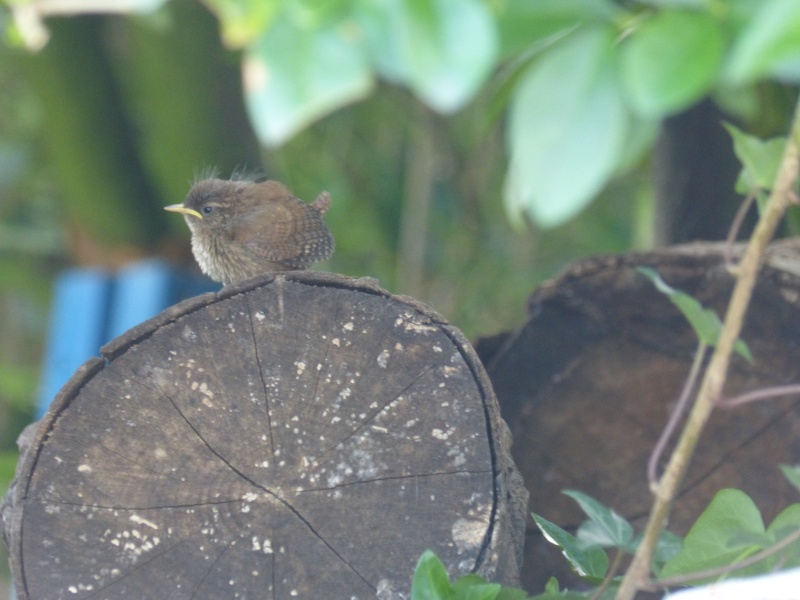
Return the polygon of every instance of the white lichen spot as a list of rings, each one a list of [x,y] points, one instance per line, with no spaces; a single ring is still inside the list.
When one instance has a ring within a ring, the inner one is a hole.
[[[437,345],[434,345],[432,349],[433,349],[433,351],[437,353],[441,353],[443,351],[441,347]]]
[[[192,391],[196,391],[197,390],[199,386],[199,382],[195,381],[193,381],[190,386],[190,387]]]
[[[352,321],[351,321],[349,322],[348,322],[343,325],[343,329],[347,331],[351,331],[354,329],[354,325]]]
[[[441,440],[446,440],[448,437],[448,433],[441,430],[442,429],[434,428],[431,433],[434,438]]]
[[[255,316],[258,321],[262,321],[265,320],[266,316],[262,311],[259,311],[255,313]]]
[[[338,399],[340,400],[344,400],[350,396],[352,392],[350,388],[346,387],[341,390],[338,395]]]
[[[154,455],[156,459],[161,460],[165,459],[168,455],[166,451],[161,447],[158,447],[154,449]]]
[[[459,554],[477,548],[482,544],[486,534],[487,522],[483,520],[469,519],[462,518],[455,521],[451,529],[451,537],[456,547]]]
[[[247,502],[251,502],[255,501],[258,497],[257,493],[251,492],[247,492],[242,496],[242,500]]]
[[[156,524],[136,514],[132,514],[129,518],[129,520],[137,524],[143,525],[155,530],[158,530],[159,528]]]
[[[377,356],[377,361],[378,365],[382,368],[386,368],[388,363],[388,359],[390,355],[388,351],[385,349]]]
[[[304,371],[306,367],[306,363],[303,361],[297,361],[293,364],[296,366],[297,370],[297,375],[300,376]]]
[[[340,347],[340,339],[338,338],[333,338],[331,342],[334,346]]]
[[[92,472],[92,468],[90,465],[86,464],[82,464],[77,467],[78,471],[82,473],[90,473]]]
[[[380,426],[374,425],[372,425],[371,428],[373,430],[382,433],[388,433],[388,429]]]

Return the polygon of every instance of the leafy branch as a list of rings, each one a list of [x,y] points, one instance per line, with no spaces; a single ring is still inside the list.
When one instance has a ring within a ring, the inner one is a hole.
[[[664,473],[652,488],[655,498],[642,541],[637,550],[616,596],[617,600],[631,600],[639,589],[643,589],[648,583],[653,553],[693,454],[698,440],[718,399],[722,394],[732,353],[741,331],[745,314],[751,298],[765,249],[792,200],[800,162],[800,103],[798,103],[775,182],[759,221],[736,271],[736,282],[718,341],[702,380],[696,399],[677,444]]]

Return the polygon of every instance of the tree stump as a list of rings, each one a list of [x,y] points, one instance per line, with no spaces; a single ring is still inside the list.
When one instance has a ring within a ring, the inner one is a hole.
[[[415,564],[424,549],[434,549],[454,575],[475,572],[508,584],[517,584],[527,495],[508,453],[509,439],[484,370],[461,333],[414,299],[391,296],[372,281],[321,273],[293,272],[259,278],[181,303],[111,342],[76,372],[30,437],[4,508],[5,533],[20,599],[259,598],[406,598]]]
[[[721,244],[691,244],[654,252],[592,258],[577,262],[534,292],[529,301],[529,321],[510,335],[477,345],[515,440],[513,454],[531,493],[531,510],[572,531],[585,517],[576,504],[560,492],[565,489],[583,490],[642,526],[652,502],[646,479],[647,459],[679,395],[697,347],[696,336],[676,307],[634,268],[640,265],[656,268],[668,284],[688,292],[723,316],[734,281],[725,266]],[[732,486],[743,490],[753,498],[768,522],[781,510],[796,500],[796,491],[779,472],[777,464],[800,462],[800,412],[797,395],[716,411],[704,433],[668,527],[682,536],[719,489]],[[742,336],[756,358],[753,366],[738,356],[733,359],[725,394],[800,381],[800,253],[796,242],[773,247],[759,277]],[[529,521],[522,580],[529,592],[540,592],[548,576],[555,574],[564,585],[577,584],[559,551],[543,539],[534,524]]]

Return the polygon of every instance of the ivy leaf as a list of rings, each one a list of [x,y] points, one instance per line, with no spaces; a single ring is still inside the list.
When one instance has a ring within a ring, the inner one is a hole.
[[[574,490],[565,490],[564,494],[574,499],[580,506],[589,519],[580,526],[577,533],[577,539],[585,548],[594,545],[605,547],[616,547],[628,552],[636,551],[633,542],[634,536],[634,530],[628,521],[611,509],[607,507],[588,495]]]
[[[760,512],[751,499],[743,491],[732,489],[725,489],[718,492],[694,524],[685,538],[682,550],[665,564],[661,574],[664,577],[673,577],[711,568],[724,566],[745,558],[760,550],[769,543]],[[756,566],[736,572],[742,575],[763,572]]]
[[[711,309],[706,309],[695,299],[689,295],[668,285],[653,268],[639,266],[637,270],[650,279],[658,291],[665,294],[681,312],[689,323],[702,343],[713,347],[717,343],[722,326],[721,322],[717,314]],[[753,364],[753,358],[748,347],[743,340],[738,339],[734,347],[735,351],[749,362]]]
[[[778,514],[767,529],[767,535],[773,544],[800,530],[800,504],[794,503]],[[795,541],[774,555],[769,557],[763,562],[764,572],[769,572],[777,568],[786,569],[800,566],[800,539]]]
[[[800,465],[787,465],[783,464],[785,465],[780,465],[780,469],[789,482],[800,491]]]
[[[706,95],[714,83],[721,66],[726,43],[720,23],[709,15],[698,11],[678,10],[664,10],[643,22],[620,47],[621,78],[632,107],[641,115],[648,118],[661,117],[682,110]]]
[[[786,138],[775,138],[768,140],[763,140],[745,133],[730,123],[723,123],[733,139],[735,153],[744,166],[736,184],[736,191],[743,194],[750,193],[753,189],[758,188],[767,190],[771,189],[777,175],[786,144]]]
[[[532,514],[534,520],[546,539],[559,547],[575,572],[581,577],[598,585],[602,580],[608,568],[608,558],[605,552],[599,547],[583,548],[575,537],[558,526],[537,514]]]
[[[412,583],[411,600],[451,600],[453,592],[448,574],[441,560],[430,550],[425,550],[421,556],[416,567]]]
[[[548,49],[523,73],[512,97],[507,133],[510,146],[510,163],[506,178],[504,194],[507,211],[512,221],[517,221],[527,211],[540,226],[553,227],[563,223],[581,211],[609,180],[620,160],[627,138],[629,116],[621,96],[616,75],[615,38],[612,28],[597,26],[576,31]]]

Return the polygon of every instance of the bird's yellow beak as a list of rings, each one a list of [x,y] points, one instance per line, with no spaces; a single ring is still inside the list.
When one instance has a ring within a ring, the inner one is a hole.
[[[198,212],[192,209],[188,208],[181,204],[176,204],[163,207],[165,208],[163,209],[171,212],[176,212],[188,215],[192,215],[202,220],[203,219],[202,215]]]

